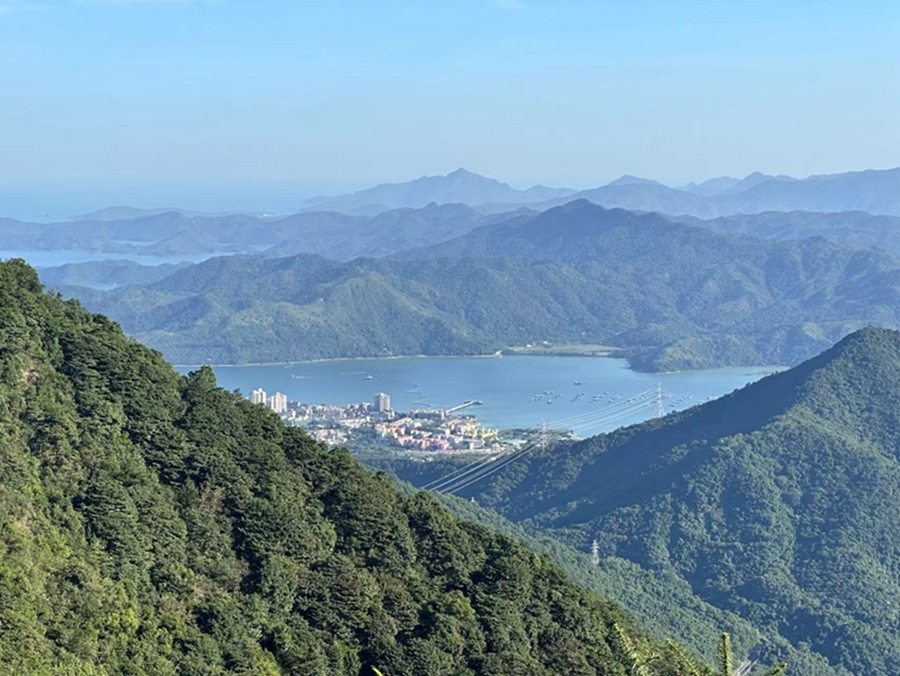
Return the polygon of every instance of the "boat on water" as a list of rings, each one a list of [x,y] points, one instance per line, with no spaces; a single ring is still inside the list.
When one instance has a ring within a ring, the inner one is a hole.
[[[367,381],[374,380],[374,378],[372,375],[368,374],[366,374],[363,379]]]

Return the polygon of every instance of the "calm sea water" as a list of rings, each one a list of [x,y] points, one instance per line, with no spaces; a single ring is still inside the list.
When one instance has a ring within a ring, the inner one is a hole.
[[[270,394],[278,390],[288,395],[288,399],[305,403],[344,404],[371,400],[378,391],[390,394],[395,411],[429,407],[449,408],[471,399],[481,400],[483,405],[466,409],[486,425],[497,428],[534,427],[543,424],[572,429],[583,437],[647,419],[656,414],[656,388],[659,383],[663,394],[661,402],[666,411],[685,408],[734,391],[774,370],[766,367],[728,368],[667,374],[645,374],[630,370],[624,360],[607,358],[506,356],[495,358],[417,358],[329,361],[280,366],[216,367],[216,373],[220,386],[247,394],[260,386]],[[630,397],[644,396],[629,404]]]

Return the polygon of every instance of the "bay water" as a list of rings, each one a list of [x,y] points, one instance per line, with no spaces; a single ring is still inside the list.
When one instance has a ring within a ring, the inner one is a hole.
[[[246,394],[257,388],[286,394],[290,400],[311,404],[346,404],[372,401],[376,392],[390,394],[395,411],[429,408],[448,409],[473,399],[483,403],[460,412],[475,415],[482,424],[499,429],[536,427],[546,423],[549,427],[571,429],[583,437],[649,419],[662,407],[663,412],[682,409],[734,391],[774,371],[774,367],[736,367],[662,374],[641,373],[631,370],[625,360],[612,358],[545,356],[504,356],[496,357],[415,358],[337,360],[280,365],[218,367],[214,369],[220,386]]]

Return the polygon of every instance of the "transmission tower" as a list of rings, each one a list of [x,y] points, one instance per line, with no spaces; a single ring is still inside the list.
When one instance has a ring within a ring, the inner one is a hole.
[[[598,566],[600,561],[599,550],[599,542],[595,539],[592,544],[591,553],[591,560],[593,565]]]
[[[663,403],[663,393],[661,383],[657,383],[655,399],[656,413],[656,418],[660,418],[665,415],[665,411]]]

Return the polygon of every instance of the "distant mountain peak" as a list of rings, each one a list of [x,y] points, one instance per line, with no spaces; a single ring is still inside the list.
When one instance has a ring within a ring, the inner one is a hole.
[[[711,197],[725,192],[739,183],[740,179],[735,178],[728,176],[722,176],[709,179],[698,184],[692,182],[678,189],[707,197]]]
[[[552,210],[555,213],[568,213],[582,211],[593,211],[599,214],[606,212],[608,209],[585,198],[580,198],[571,201]]]
[[[472,172],[462,167],[460,167],[454,171],[447,174],[446,178],[460,177],[464,177],[487,178],[482,175]],[[493,179],[487,179],[490,180],[495,180]]]
[[[755,171],[736,183],[723,194],[736,195],[747,191],[761,184],[772,182],[795,182],[798,180],[788,175],[770,175],[759,171]]]
[[[347,195],[336,196],[331,198],[315,198],[306,202],[306,211],[333,211],[350,214],[359,209],[366,209],[369,214],[373,209],[383,207],[384,211],[402,208],[422,208],[432,203],[443,204],[464,204],[469,206],[496,204],[508,206],[508,210],[550,198],[570,194],[574,191],[537,187],[524,191],[518,190],[503,182],[461,167],[445,175],[422,176],[414,180],[402,183],[385,183]]]
[[[75,215],[70,217],[69,220],[74,221],[103,221],[126,220],[151,216],[156,216],[166,214],[176,214],[188,216],[202,215],[201,212],[189,211],[172,207],[156,208],[139,208],[128,206],[111,206],[93,212]]]
[[[760,178],[765,179],[772,178],[772,176],[763,173],[759,171],[755,171],[746,176],[741,180],[756,179]]]
[[[623,186],[645,184],[663,186],[660,182],[650,179],[643,178],[628,174],[625,174],[606,185],[609,186]]]

